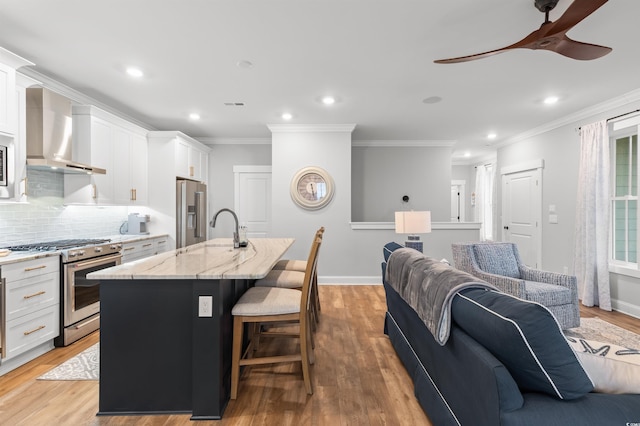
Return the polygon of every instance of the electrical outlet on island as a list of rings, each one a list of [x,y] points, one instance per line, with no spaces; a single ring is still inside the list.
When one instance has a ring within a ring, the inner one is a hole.
[[[212,314],[213,296],[201,296],[203,295],[199,296],[199,314],[198,312],[199,317],[212,317],[213,313]]]

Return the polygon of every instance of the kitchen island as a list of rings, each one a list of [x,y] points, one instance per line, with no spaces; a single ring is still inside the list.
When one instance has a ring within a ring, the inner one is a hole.
[[[220,419],[229,400],[233,319],[230,311],[239,298],[254,281],[265,276],[293,243],[291,238],[251,239],[247,247],[233,249],[232,239],[215,239],[118,266],[94,272],[89,277],[101,279],[100,293],[101,303],[99,415],[155,414],[160,413],[191,413],[193,420]]]

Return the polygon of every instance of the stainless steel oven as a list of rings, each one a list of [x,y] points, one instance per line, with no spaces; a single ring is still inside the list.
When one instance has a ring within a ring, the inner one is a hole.
[[[56,346],[65,346],[77,340],[98,329],[100,325],[100,280],[86,278],[87,274],[121,264],[122,243],[107,243],[92,246],[66,250],[61,253],[61,333],[55,342]]]

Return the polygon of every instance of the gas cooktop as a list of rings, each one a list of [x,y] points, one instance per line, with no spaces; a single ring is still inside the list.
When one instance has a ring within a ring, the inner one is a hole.
[[[5,248],[14,251],[48,251],[69,249],[72,248],[105,243],[112,241],[108,239],[66,239],[64,240],[49,241],[4,247]]]

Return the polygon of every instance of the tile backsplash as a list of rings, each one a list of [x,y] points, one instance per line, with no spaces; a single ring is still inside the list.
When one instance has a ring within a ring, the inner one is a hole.
[[[128,208],[123,206],[98,207],[94,206],[67,206],[63,205],[64,197],[64,183],[63,174],[54,172],[31,169],[28,172],[28,203],[8,203],[0,204],[0,247],[19,243],[24,244],[51,240],[77,238],[95,238],[118,234],[122,223],[127,220]]]

